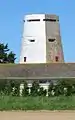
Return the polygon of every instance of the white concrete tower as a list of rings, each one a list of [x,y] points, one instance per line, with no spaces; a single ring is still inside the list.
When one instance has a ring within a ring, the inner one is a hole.
[[[33,14],[29,15],[26,15],[24,19],[24,27],[22,41],[21,48],[20,59],[20,63],[43,63],[60,62],[64,62],[64,59],[62,46],[60,33],[59,18],[59,17],[55,15],[41,14]]]

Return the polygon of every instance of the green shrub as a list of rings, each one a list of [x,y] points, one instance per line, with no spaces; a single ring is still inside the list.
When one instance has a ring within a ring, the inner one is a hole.
[[[52,90],[54,90],[54,86],[52,82],[51,82],[48,88],[48,96],[52,96],[52,92],[51,94]]]
[[[58,82],[58,90],[60,87],[60,92],[61,90],[60,94],[63,95],[61,94],[68,96],[72,95],[72,91],[73,91],[72,87],[73,85],[73,81],[72,84],[70,80],[61,80],[59,81]],[[64,88],[65,88],[65,89],[64,90]]]
[[[6,83],[4,91],[5,95],[10,95],[12,91],[11,83],[10,80],[7,80],[7,83]]]
[[[2,81],[0,78],[0,93],[4,93],[6,84],[6,81],[7,83],[6,79],[2,79]]]
[[[28,96],[29,94],[29,90],[26,80],[24,83],[23,81],[24,87],[24,89],[22,91],[22,96]]]
[[[60,95],[64,95],[64,87],[66,87],[66,85],[64,81],[60,80],[56,82],[58,83],[55,85],[55,94],[56,96]]]
[[[68,96],[72,95],[72,86],[67,86],[67,89],[66,96]]]
[[[13,80],[9,83],[11,83],[12,94],[11,92],[12,96],[19,96],[19,94],[20,84],[21,83],[16,80]]]
[[[42,87],[40,89],[39,87],[38,95],[41,96],[46,96],[47,92],[48,91],[43,89],[45,88]]]
[[[72,87],[72,94],[75,94],[75,84],[73,84]]]
[[[34,96],[38,96],[38,90],[40,87],[39,88],[39,83],[37,81],[33,81],[31,89],[31,95]]]
[[[22,92],[22,96],[29,96],[29,89],[26,81],[24,80],[9,80],[4,79],[0,80],[0,94],[2,95],[6,95],[19,96],[20,94],[20,84],[22,83],[24,84],[24,88]],[[48,89],[48,95],[51,96],[52,96],[52,91],[53,93],[54,91],[53,96],[57,96],[62,95],[69,96],[75,94],[75,81],[73,80],[63,79],[65,80],[58,80],[55,86],[52,82],[49,86]],[[38,81],[33,81],[32,85],[31,90],[30,96],[35,96],[33,97],[38,96],[46,96],[47,92],[47,91],[42,88],[40,88]],[[13,89],[14,87],[14,91]]]

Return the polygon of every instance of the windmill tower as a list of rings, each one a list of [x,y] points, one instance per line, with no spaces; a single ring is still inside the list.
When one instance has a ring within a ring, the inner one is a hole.
[[[24,19],[24,27],[22,41],[21,48],[20,59],[20,63],[47,63],[64,62],[64,58],[62,45],[61,40],[60,32],[59,17],[55,15],[43,14],[32,14],[30,15],[26,15]]]

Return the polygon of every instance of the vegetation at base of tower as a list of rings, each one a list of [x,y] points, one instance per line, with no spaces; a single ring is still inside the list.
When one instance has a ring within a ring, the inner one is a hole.
[[[33,81],[32,86],[29,93],[29,90],[28,85],[26,81],[24,80],[9,80],[3,79],[5,80],[0,80],[0,110],[75,110],[75,80],[61,80],[57,81],[57,83],[55,84],[51,82],[51,83],[48,88],[48,91],[46,90],[42,87],[40,87],[39,83],[37,81]],[[20,88],[22,90],[20,91]],[[19,93],[21,92],[22,92],[23,93]]]
[[[41,96],[49,96],[47,97],[56,96],[61,96],[59,95],[69,96],[75,94],[75,81],[69,80],[60,80],[56,82],[58,83],[54,84],[52,83],[48,86],[48,90],[47,90],[42,87],[40,87],[39,83],[37,81],[33,81],[32,85],[33,86],[29,88],[27,82],[23,80],[17,80],[19,79],[15,80],[9,80],[3,79],[5,80],[0,80],[0,93],[2,94],[16,96],[20,96],[18,97],[23,96],[23,97],[26,96],[24,97],[29,96],[34,96],[32,97]]]
[[[14,63],[16,58],[15,56],[17,55],[15,54],[11,51],[10,50],[8,47],[8,44],[5,44],[5,45],[2,43],[0,43],[0,63]]]

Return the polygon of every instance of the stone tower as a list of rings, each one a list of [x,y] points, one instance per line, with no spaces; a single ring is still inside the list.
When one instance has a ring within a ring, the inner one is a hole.
[[[26,15],[24,19],[24,28],[23,32],[21,48],[20,59],[20,63],[47,63],[64,62],[64,58],[62,45],[61,40],[60,32],[59,17],[55,15],[43,14],[32,14],[30,15]]]

